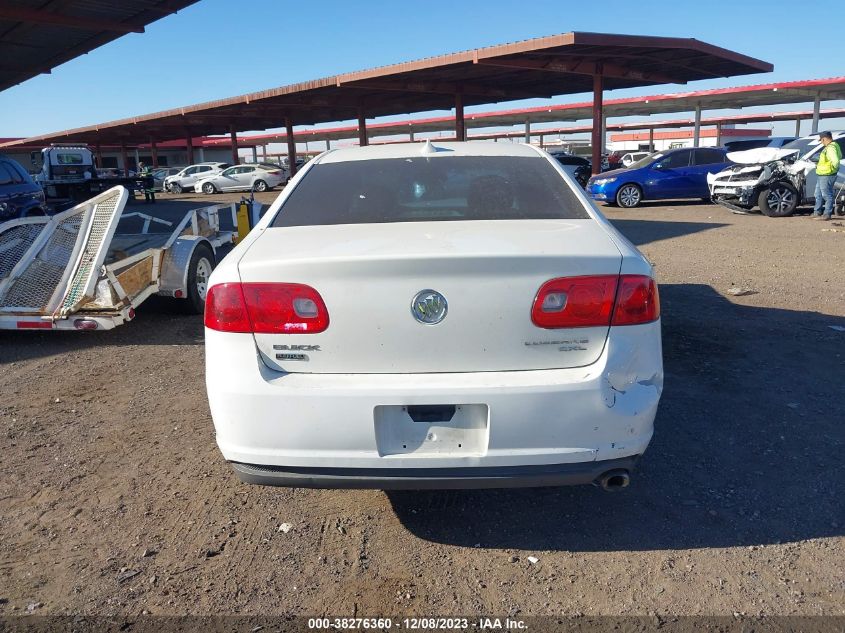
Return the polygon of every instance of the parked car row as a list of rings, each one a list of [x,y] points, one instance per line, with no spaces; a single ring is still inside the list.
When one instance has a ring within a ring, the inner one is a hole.
[[[587,185],[587,192],[593,199],[625,208],[637,207],[643,200],[653,200],[687,198],[697,198],[710,200],[706,174],[720,172],[729,165],[725,150],[721,148],[681,148],[649,154],[626,167],[601,173],[590,178]]]
[[[270,167],[266,164],[243,164],[226,168],[218,173],[198,179],[194,186],[194,191],[209,194],[226,191],[242,191],[246,190],[262,192],[272,189],[282,184],[285,180],[283,169]]]
[[[157,178],[162,174],[162,187],[165,191],[176,193],[190,191],[209,194],[226,191],[244,191],[249,190],[266,191],[285,183],[285,170],[279,166],[268,163],[260,163],[233,165],[220,162],[205,162],[182,168],[170,168],[178,171],[165,175],[163,169],[156,173]]]
[[[815,168],[822,147],[818,134],[801,138],[781,137],[730,142],[723,148],[681,148],[647,153],[626,166],[601,173],[590,178],[586,187],[587,193],[595,200],[625,208],[635,207],[645,200],[683,199],[688,198],[716,202],[738,212],[748,212],[756,208],[766,215],[774,217],[790,216],[800,204],[813,204],[816,179]],[[845,149],[845,132],[833,132],[834,141]],[[840,166],[837,182],[845,187],[845,162]],[[635,152],[617,158],[623,163],[635,158]]]
[[[173,193],[180,193],[193,190],[196,183],[203,179],[221,172],[231,166],[227,163],[217,162],[206,162],[191,165],[184,168],[176,174],[166,177],[163,182],[164,190]]]

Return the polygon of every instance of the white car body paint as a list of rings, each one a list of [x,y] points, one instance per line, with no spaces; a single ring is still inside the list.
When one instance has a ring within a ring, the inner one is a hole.
[[[332,314],[332,306],[368,305],[366,318],[337,320],[322,334],[256,334],[256,342],[266,364],[277,371],[324,373],[461,372],[560,368],[593,364],[601,354],[608,327],[582,328],[562,336],[558,331],[538,329],[526,316],[538,289],[546,281],[555,277],[619,273],[622,256],[603,228],[591,220],[527,221],[418,222],[279,228],[269,228],[240,261],[239,269],[242,282],[296,281],[318,289]],[[438,328],[423,328],[409,315],[413,295],[427,287],[442,293],[449,303],[449,315]],[[311,355],[308,364],[296,361],[281,364],[274,359],[273,344],[313,344],[318,337],[322,352]],[[525,344],[567,340],[573,351],[559,353],[559,345]]]
[[[761,147],[743,151],[729,152],[726,155],[728,160],[734,163],[752,165],[783,159],[798,152],[798,150],[766,147]]]
[[[627,167],[643,158],[647,157],[651,153],[647,152],[630,152],[623,155],[620,161],[623,167]]]
[[[195,183],[199,180],[221,172],[225,167],[226,163],[212,162],[192,164],[182,169],[179,173],[166,177],[163,183],[165,187],[171,187],[178,184],[184,192],[194,187]]]
[[[253,189],[256,182],[260,180],[265,182],[268,188],[273,188],[282,184],[285,179],[284,172],[281,167],[277,170],[271,170],[263,166],[248,164],[242,164],[227,168],[210,176],[197,180],[193,187],[196,193],[201,193],[205,184],[210,182],[214,186],[216,191],[247,191]]]
[[[457,221],[285,227],[269,227],[286,200],[311,170],[334,162],[420,156],[422,144],[400,144],[328,151],[309,162],[290,182],[258,224],[215,269],[208,284],[267,281],[311,284],[322,295],[332,319],[327,331],[317,334],[273,334],[229,333],[206,328],[206,384],[219,447],[226,460],[267,469],[306,469],[309,476],[282,485],[359,487],[330,475],[338,469],[356,469],[375,479],[363,487],[396,487],[395,474],[412,470],[418,483],[425,473],[450,469],[451,475],[433,486],[534,485],[472,481],[478,469],[578,466],[593,474],[566,479],[563,483],[587,483],[619,460],[635,460],[649,444],[663,383],[660,319],[640,325],[548,330],[532,325],[530,314],[534,296],[544,282],[555,277],[596,274],[654,275],[650,264],[629,241],[616,231],[557,162],[528,145],[473,143],[436,143],[456,156],[543,156],[567,183],[590,219]],[[414,322],[409,306],[414,293],[427,287],[442,292],[449,302],[449,315],[435,327]],[[452,423],[413,423],[401,408],[416,405],[456,405]],[[305,363],[278,361],[272,357],[273,344],[321,346]],[[583,350],[557,341],[586,340]]]

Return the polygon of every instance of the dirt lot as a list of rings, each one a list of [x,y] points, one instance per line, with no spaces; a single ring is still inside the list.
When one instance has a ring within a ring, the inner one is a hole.
[[[251,487],[238,483],[217,451],[204,391],[201,319],[172,315],[164,300],[141,307],[134,322],[109,333],[0,333],[0,615],[26,612],[102,614],[212,614],[217,613],[370,615],[521,614],[845,614],[845,512],[842,465],[845,442],[845,333],[829,326],[845,326],[845,224],[738,216],[715,206],[676,204],[625,211],[606,209],[609,217],[656,264],[663,299],[666,384],[653,443],[627,491],[613,495],[593,488],[405,493],[293,490]],[[732,297],[730,288],[751,292]]]

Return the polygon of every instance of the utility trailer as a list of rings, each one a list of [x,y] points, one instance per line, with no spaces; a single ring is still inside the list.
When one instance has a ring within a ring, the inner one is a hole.
[[[151,295],[156,294],[181,299],[176,305],[191,313],[202,313],[208,278],[227,245],[234,242],[235,231],[221,230],[220,211],[228,207],[212,206],[191,210],[176,224],[139,213],[122,214],[129,195],[124,187],[115,187],[53,217],[24,218],[0,224],[0,329],[60,329],[93,330],[111,329],[133,319],[137,307]],[[174,224],[175,228],[158,232],[151,229]]]

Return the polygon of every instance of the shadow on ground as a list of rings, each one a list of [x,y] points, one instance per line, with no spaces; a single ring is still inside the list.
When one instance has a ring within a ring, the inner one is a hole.
[[[203,344],[203,316],[183,313],[180,300],[156,296],[152,296],[139,307],[134,320],[112,330],[88,332],[72,331],[0,331],[0,368],[5,363],[68,353],[89,348],[102,348],[105,353],[118,353],[114,351],[107,351],[109,347],[148,345],[170,345],[191,346]]]
[[[637,246],[659,241],[707,231],[727,226],[725,223],[705,222],[660,221],[650,220],[619,219],[615,218],[610,221],[621,233]]]
[[[387,495],[402,524],[413,534],[427,540],[455,545],[529,550],[610,551],[693,548],[769,544],[845,534],[845,510],[840,472],[845,439],[845,404],[840,396],[845,348],[845,335],[827,326],[845,324],[845,319],[813,313],[749,307],[730,303],[707,285],[662,285],[666,382],[652,443],[626,490],[612,495],[593,487],[475,491],[391,492]]]

